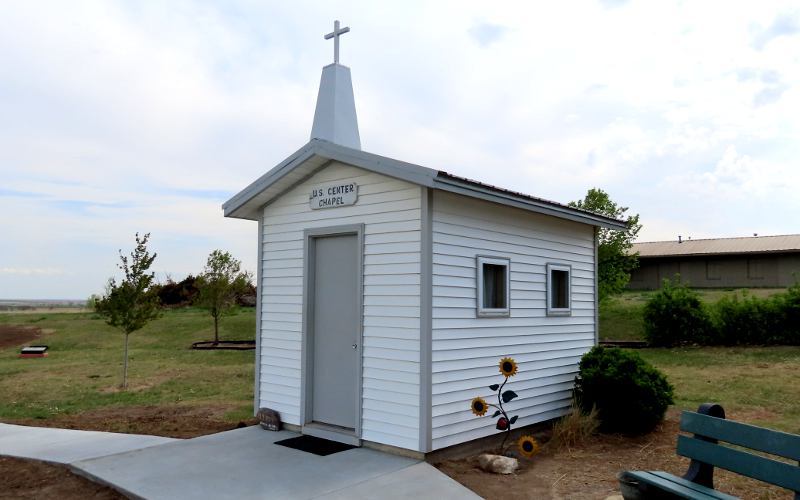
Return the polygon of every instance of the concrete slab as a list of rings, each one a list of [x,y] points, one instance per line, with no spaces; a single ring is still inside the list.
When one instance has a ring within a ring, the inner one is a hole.
[[[343,489],[317,497],[318,500],[371,500],[376,498],[401,499],[481,499],[478,495],[444,474],[428,463],[421,462],[395,472],[383,475]]]
[[[473,493],[429,465],[407,458],[388,454],[365,448],[358,448],[323,457],[277,445],[273,442],[298,435],[287,431],[269,432],[255,426],[74,463],[70,466],[78,472],[98,481],[112,485],[130,496],[151,499],[187,499],[212,498],[216,499],[281,498],[301,499],[322,498],[394,498],[435,497],[439,500],[450,498],[477,498]]]
[[[160,445],[179,440],[155,436],[126,434],[23,426],[0,423],[0,455],[34,459],[61,464],[69,464],[73,462]]]

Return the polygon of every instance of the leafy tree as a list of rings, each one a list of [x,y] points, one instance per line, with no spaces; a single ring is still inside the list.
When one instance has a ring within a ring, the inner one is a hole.
[[[163,306],[168,307],[176,307],[189,305],[193,303],[197,296],[198,292],[196,283],[198,278],[190,274],[180,282],[175,282],[171,277],[167,277],[166,283],[157,287],[157,292]]]
[[[140,238],[138,233],[135,234],[136,246],[129,258],[119,251],[121,262],[118,266],[124,273],[124,279],[118,284],[114,278],[109,279],[105,295],[95,302],[95,311],[105,318],[108,325],[121,329],[124,334],[124,353],[122,389],[127,388],[128,355],[129,335],[133,332],[143,328],[147,323],[160,315],[160,302],[153,286],[155,277],[153,273],[147,273],[157,254],[150,255],[147,249],[147,244],[150,236],[149,232]]]
[[[196,283],[199,293],[195,304],[208,309],[214,320],[215,343],[219,343],[219,335],[218,328],[220,317],[231,312],[236,306],[237,297],[246,291],[250,285],[251,273],[241,270],[241,262],[233,258],[230,253],[215,249],[209,256],[204,271],[198,278]]]
[[[604,300],[610,296],[622,292],[630,280],[631,271],[638,267],[638,254],[629,253],[634,241],[642,226],[639,222],[639,215],[625,215],[629,207],[622,207],[610,199],[609,194],[600,189],[592,188],[587,193],[584,199],[574,202],[570,202],[569,206],[625,221],[626,230],[615,230],[604,228],[599,228],[598,239],[598,280],[599,300]]]

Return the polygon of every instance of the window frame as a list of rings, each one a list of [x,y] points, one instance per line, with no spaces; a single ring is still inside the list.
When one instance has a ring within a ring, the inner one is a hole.
[[[722,266],[720,262],[716,260],[708,259],[710,260],[706,260],[706,279],[710,281],[717,281],[722,279]]]
[[[510,304],[511,300],[510,295],[511,290],[510,287],[510,258],[505,257],[478,255],[476,259],[476,317],[481,318],[487,318],[510,317]],[[504,266],[506,270],[505,277],[505,308],[487,308],[483,307],[484,300],[484,276],[483,270],[485,264],[501,266]]]
[[[572,265],[555,263],[546,263],[546,294],[547,316],[571,316],[572,308]],[[565,308],[559,308],[553,307],[552,300],[552,288],[553,284],[552,273],[554,271],[567,272],[567,300],[568,306]]]

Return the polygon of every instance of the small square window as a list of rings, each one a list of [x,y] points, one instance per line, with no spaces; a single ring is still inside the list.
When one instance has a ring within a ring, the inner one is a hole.
[[[547,315],[571,315],[571,267],[567,265],[547,264]]]
[[[484,257],[478,256],[477,261],[477,317],[498,317],[509,316],[509,298],[510,282],[509,269],[510,261],[504,258]]]
[[[758,259],[747,259],[747,277],[750,279],[763,279],[764,275],[762,265],[762,261]]]
[[[721,280],[721,265],[719,262],[711,261],[706,261],[706,276],[708,280]]]

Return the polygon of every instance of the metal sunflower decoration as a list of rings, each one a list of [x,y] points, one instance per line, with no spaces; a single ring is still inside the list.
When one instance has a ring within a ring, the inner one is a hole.
[[[520,453],[527,458],[530,458],[534,455],[540,451],[539,445],[535,438],[531,436],[526,435],[521,437],[518,441],[518,448]]]
[[[517,421],[518,416],[509,417],[503,406],[519,396],[512,390],[503,390],[509,378],[515,375],[519,367],[511,357],[503,357],[499,363],[499,371],[505,378],[502,384],[491,384],[488,389],[497,392],[497,404],[490,404],[480,397],[474,398],[471,403],[471,410],[473,414],[480,417],[485,415],[490,407],[497,409],[491,418],[498,418],[495,429],[506,432],[500,448],[500,454],[504,454],[506,450],[506,443],[510,435],[512,426]],[[528,459],[539,451],[538,442],[531,436],[521,436],[518,442],[519,452]]]

